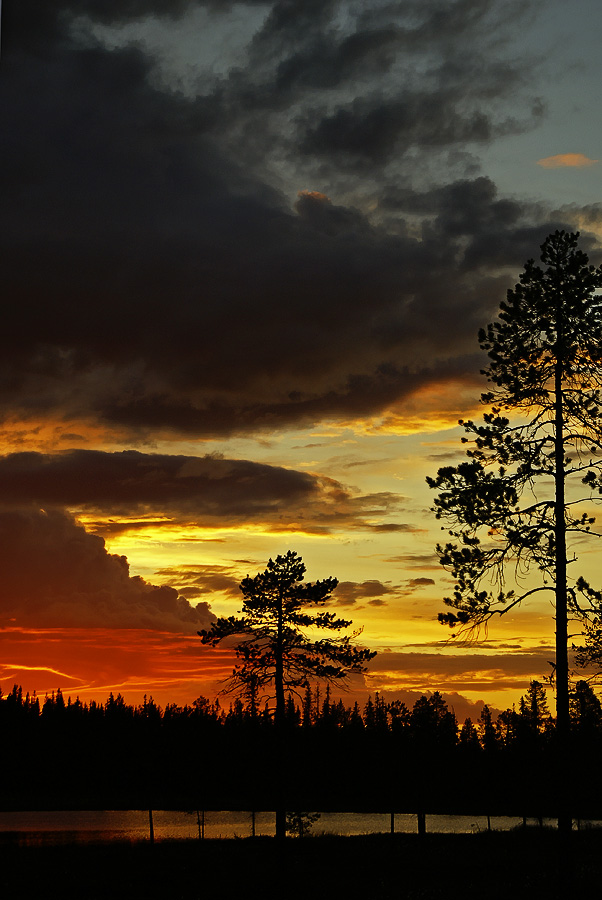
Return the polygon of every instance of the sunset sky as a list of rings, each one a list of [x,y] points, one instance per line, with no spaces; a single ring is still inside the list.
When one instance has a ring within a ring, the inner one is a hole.
[[[363,630],[361,641],[379,653],[364,681],[352,686],[363,697],[377,689],[410,702],[423,691],[442,690],[461,717],[478,714],[480,700],[505,709],[523,693],[531,678],[547,675],[553,654],[552,610],[547,600],[493,623],[483,640],[459,647],[435,618],[451,585],[433,550],[441,535],[424,478],[464,455],[457,418],[479,415],[482,361],[476,337],[547,234],[557,228],[582,231],[581,246],[599,263],[602,233],[600,116],[602,7],[597,0],[277,0],[3,0],[0,68],[2,220],[3,352],[0,358],[0,685],[104,700],[112,690],[137,703],[146,692],[162,704],[213,695],[233,663],[228,653],[202,648],[195,631],[240,608],[238,582],[290,548],[303,555],[309,580],[337,576],[336,608]],[[595,547],[579,547],[585,570],[597,585]]]

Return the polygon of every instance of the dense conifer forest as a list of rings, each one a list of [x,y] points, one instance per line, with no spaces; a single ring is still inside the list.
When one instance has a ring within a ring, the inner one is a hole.
[[[5,809],[81,808],[272,809],[281,791],[288,809],[433,812],[538,816],[554,815],[553,777],[555,754],[555,723],[548,710],[545,688],[534,680],[516,709],[507,709],[494,718],[486,705],[477,720],[459,723],[439,692],[419,698],[411,709],[399,701],[388,702],[379,694],[369,698],[363,708],[332,699],[329,690],[307,688],[303,697],[287,700],[284,768],[274,762],[281,751],[270,711],[237,699],[227,705],[201,697],[185,707],[169,704],[162,710],[150,697],[138,706],[128,705],[119,694],[103,703],[66,699],[60,691],[41,699],[24,693],[18,685],[0,699],[0,725],[3,778],[1,806]],[[602,779],[586,761],[597,759],[602,748],[602,706],[589,685],[581,680],[571,694],[572,792],[574,816],[595,817],[602,815]]]

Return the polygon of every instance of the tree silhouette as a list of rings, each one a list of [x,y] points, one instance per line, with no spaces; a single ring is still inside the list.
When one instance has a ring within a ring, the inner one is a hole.
[[[238,696],[226,707],[200,696],[192,705],[167,704],[164,711],[150,700],[134,706],[112,696],[105,703],[72,701],[71,697],[47,696],[42,713],[40,703],[16,686],[7,694],[0,693],[0,732],[12,738],[0,744],[0,761],[9,772],[16,757],[24,774],[36,770],[41,758],[48,761],[49,771],[60,772],[60,777],[39,780],[25,776],[4,779],[3,808],[66,808],[142,808],[152,798],[152,809],[275,809],[279,799],[275,771],[286,784],[286,810],[294,815],[298,810],[418,811],[422,828],[425,813],[447,812],[495,815],[554,815],[552,791],[555,763],[553,722],[547,717],[537,685],[532,683],[519,708],[502,711],[496,721],[485,706],[476,725],[480,746],[476,744],[474,726],[467,720],[457,736],[456,719],[440,695],[418,698],[410,710],[398,701],[386,702],[377,694],[366,707],[365,722],[358,702],[345,709],[342,701],[332,702],[325,718],[323,699],[316,713],[310,691],[296,701],[294,716],[288,703],[284,743],[278,743],[272,715],[256,714]],[[597,760],[602,746],[602,706],[589,685],[581,680],[571,693],[571,797],[575,816],[596,818],[602,803],[602,778],[596,765],[584,765],[583,760]],[[367,778],[357,778],[358,759],[361,763]],[[427,772],[440,772],[440,778],[428,778]],[[311,712],[304,722],[303,708]],[[539,721],[537,732],[530,725]]]
[[[409,718],[409,723],[412,730],[412,737],[417,747],[421,750],[435,746],[439,749],[443,747],[450,749],[455,745],[457,738],[457,721],[454,713],[449,710],[440,692],[436,691],[430,697],[422,696],[415,703]]]
[[[579,738],[591,741],[600,735],[602,728],[602,704],[586,680],[580,680],[576,684],[570,696],[571,727]]]
[[[487,752],[496,752],[499,747],[499,733],[494,724],[492,714],[489,707],[486,703],[480,712],[478,723],[478,728],[480,732],[480,739],[483,749]]]
[[[287,813],[286,820],[286,828],[288,833],[294,836],[302,838],[309,835],[314,825],[321,817],[321,813],[295,812]]]
[[[266,695],[275,701],[274,721],[281,740],[286,717],[286,697],[297,693],[313,680],[341,683],[351,674],[365,671],[366,663],[375,656],[374,652],[355,646],[352,640],[359,634],[341,634],[352,623],[323,609],[339,582],[333,577],[311,583],[303,583],[306,568],[301,558],[293,550],[269,560],[266,570],[252,578],[247,576],[239,586],[244,599],[240,615],[218,619],[210,629],[198,632],[203,643],[214,647],[227,638],[240,638],[234,648],[238,662],[230,677],[230,689],[247,694],[252,683],[256,695]],[[285,834],[284,810],[277,810],[277,837]],[[328,637],[316,636],[327,631]]]
[[[453,596],[443,601],[455,611],[440,614],[439,619],[452,627],[477,627],[517,606],[528,597],[544,591],[554,592],[556,635],[555,671],[559,757],[568,762],[569,706],[568,615],[584,616],[601,598],[582,578],[567,580],[567,536],[589,531],[594,518],[578,509],[577,501],[590,500],[601,483],[597,453],[600,449],[600,394],[602,351],[602,310],[596,291],[602,284],[602,268],[594,268],[577,245],[579,235],[556,230],[541,246],[542,268],[529,259],[518,283],[502,304],[498,320],[479,333],[479,342],[490,358],[484,373],[493,387],[480,398],[489,408],[482,424],[462,421],[472,443],[467,460],[456,467],[443,467],[428,484],[440,492],[434,503],[437,517],[448,522],[452,541],[437,547],[441,563],[450,570],[456,582]],[[567,493],[574,478],[585,486],[586,498]],[[560,827],[569,828],[571,819],[561,808]],[[520,578],[531,572],[539,573],[537,582]]]
[[[465,720],[460,730],[459,737],[459,742],[462,747],[470,753],[478,751],[481,749],[477,728],[473,723],[470,717],[465,719]]]
[[[545,729],[546,722],[549,720],[549,712],[545,688],[538,680],[532,680],[526,694],[520,699],[519,708],[519,714],[521,718],[526,725],[528,730],[534,735],[540,735]]]
[[[230,677],[230,687],[244,695],[253,695],[255,705],[259,695],[275,698],[275,721],[282,721],[285,717],[287,697],[305,687],[313,680],[320,679],[329,683],[344,681],[350,674],[364,672],[366,663],[375,656],[374,652],[355,646],[353,640],[359,632],[344,635],[339,634],[353,623],[322,609],[316,612],[310,610],[323,607],[329,600],[338,583],[334,577],[311,583],[303,583],[306,568],[301,558],[292,550],[285,555],[269,561],[266,570],[252,578],[247,576],[239,586],[244,598],[241,615],[218,619],[210,629],[197,632],[204,644],[215,646],[225,639],[234,636],[243,637],[234,647],[238,662]],[[329,637],[316,637],[316,630],[330,632]]]

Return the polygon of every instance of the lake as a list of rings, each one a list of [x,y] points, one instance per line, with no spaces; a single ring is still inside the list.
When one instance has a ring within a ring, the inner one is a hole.
[[[52,811],[0,812],[0,841],[15,840],[22,844],[128,841],[146,841],[150,839],[149,812],[140,810],[108,811]],[[197,840],[201,837],[232,839],[252,836],[253,821],[251,812],[208,811],[204,813],[156,810],[152,815],[155,840]],[[391,833],[391,814],[347,813],[323,813],[311,830],[313,835],[326,834],[351,835]],[[433,833],[474,833],[487,831],[488,824],[486,816],[466,816],[426,815],[427,831]],[[275,814],[270,812],[257,812],[255,816],[255,832],[256,836],[273,835],[275,830]],[[395,814],[395,833],[417,833],[417,817],[413,814]],[[520,826],[524,819],[517,817],[492,817],[490,823],[492,830],[507,831]],[[555,827],[555,820],[543,819],[544,826]],[[539,825],[538,819],[527,819],[527,825]]]

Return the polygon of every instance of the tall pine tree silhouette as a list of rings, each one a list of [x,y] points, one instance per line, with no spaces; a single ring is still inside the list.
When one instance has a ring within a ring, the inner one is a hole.
[[[455,467],[444,467],[427,483],[439,492],[434,509],[438,518],[448,523],[451,541],[437,548],[441,562],[457,580],[453,596],[443,601],[454,611],[440,614],[439,619],[452,627],[476,628],[497,615],[503,615],[531,596],[552,591],[555,606],[556,640],[555,678],[559,769],[558,788],[559,827],[566,831],[571,825],[563,774],[568,766],[569,712],[568,615],[582,617],[595,606],[596,595],[582,577],[567,578],[567,536],[588,532],[593,521],[589,512],[573,511],[583,509],[583,494],[569,494],[569,485],[575,480],[591,502],[601,473],[600,452],[602,349],[602,309],[596,291],[602,284],[602,269],[588,265],[588,258],[578,247],[578,234],[555,231],[540,248],[543,268],[528,260],[518,283],[501,306],[498,319],[479,333],[479,343],[490,359],[484,373],[492,388],[481,397],[488,410],[481,425],[465,421],[468,460]]]
[[[355,646],[353,640],[359,632],[342,634],[352,623],[324,609],[338,583],[336,577],[304,584],[306,567],[301,557],[292,550],[274,560],[270,559],[265,571],[244,579],[239,586],[244,599],[240,615],[218,619],[211,629],[198,632],[204,644],[215,646],[227,638],[239,639],[234,646],[238,662],[230,678],[230,688],[245,694],[252,682],[257,693],[274,698],[274,720],[280,746],[278,752],[281,759],[274,762],[285,769],[289,763],[284,758],[284,731],[287,697],[306,687],[309,681],[343,682],[350,674],[364,672],[367,662],[375,656],[374,652]],[[276,831],[279,838],[285,835],[286,826],[284,809],[277,809]]]

